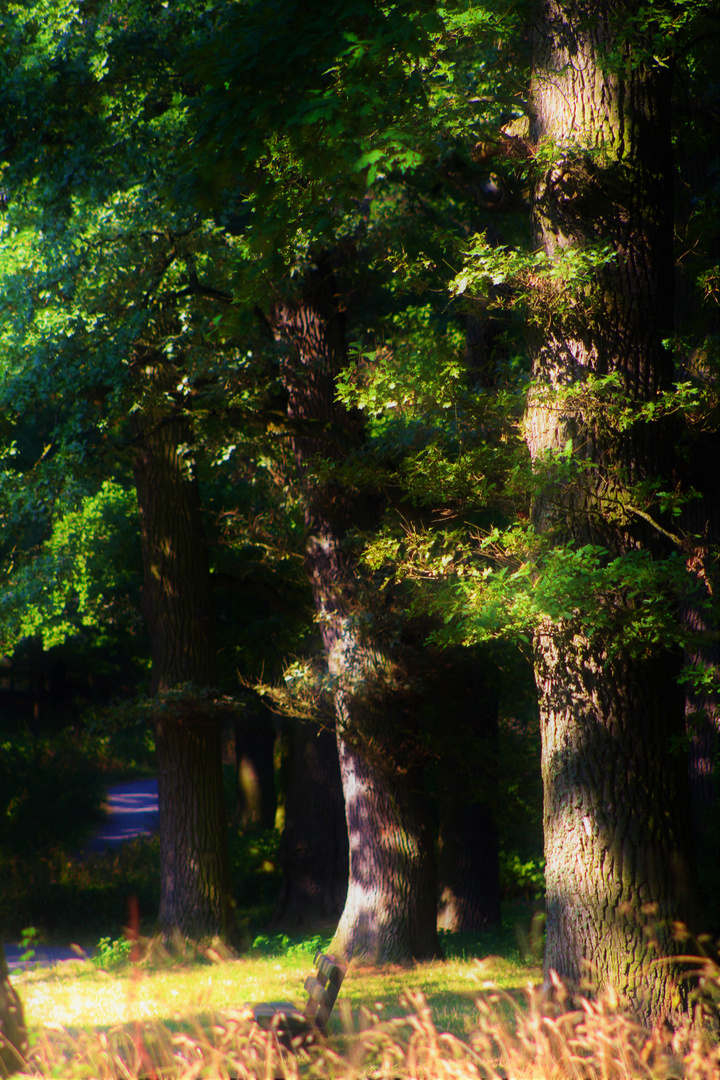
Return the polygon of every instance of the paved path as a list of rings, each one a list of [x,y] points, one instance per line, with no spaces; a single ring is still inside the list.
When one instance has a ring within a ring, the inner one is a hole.
[[[106,803],[108,816],[105,824],[99,828],[93,837],[85,846],[84,850],[88,852],[99,852],[117,847],[125,841],[141,835],[148,835],[158,828],[158,791],[156,778],[144,778],[113,786],[108,789]]]
[[[83,852],[98,853],[116,848],[126,841],[141,835],[149,835],[158,828],[158,805],[157,782],[156,778],[142,778],[116,785],[108,789],[106,802],[107,818],[84,848]],[[20,957],[25,951],[23,946],[16,944],[5,944],[5,951],[9,969],[14,970],[28,966],[40,966],[82,957],[87,955],[77,948],[35,946],[35,954],[29,963],[21,961]]]

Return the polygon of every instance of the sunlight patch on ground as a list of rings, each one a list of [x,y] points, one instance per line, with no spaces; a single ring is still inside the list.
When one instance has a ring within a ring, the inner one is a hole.
[[[38,970],[14,976],[12,981],[20,993],[25,1007],[26,1018],[32,1029],[52,1024],[67,1027],[102,1027],[130,1021],[151,1019],[172,1020],[203,1011],[233,1009],[272,994],[273,999],[303,1000],[303,982],[308,972],[298,973],[269,969],[258,976],[258,965],[240,960],[213,966],[178,967],[160,971],[128,970],[113,974],[97,971],[90,965],[72,965],[72,972],[59,968]]]
[[[304,982],[312,967],[308,961],[292,964],[243,959],[214,965],[177,966],[158,970],[126,969],[112,974],[95,969],[90,963],[72,963],[16,974],[12,980],[22,996],[29,1026],[34,1030],[53,1025],[69,1028],[105,1027],[130,1021],[156,1019],[170,1022],[208,1011],[236,1009],[246,1002],[286,1000],[302,1007],[306,999]],[[400,1001],[402,994],[419,990],[425,995],[441,1028],[461,1034],[474,1023],[476,996],[494,986],[512,990],[543,981],[540,968],[526,964],[513,964],[496,956],[481,960],[456,960],[407,966],[389,965],[377,968],[350,967],[341,996],[355,1012],[362,1007],[389,1017],[406,1012]]]

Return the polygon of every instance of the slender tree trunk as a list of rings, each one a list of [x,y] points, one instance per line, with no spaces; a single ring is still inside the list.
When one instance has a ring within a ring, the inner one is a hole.
[[[221,723],[211,701],[203,701],[198,692],[216,684],[216,659],[213,607],[206,548],[203,534],[197,485],[189,452],[191,433],[188,421],[163,411],[147,409],[136,422],[138,442],[134,466],[139,512],[144,571],[143,603],[151,640],[153,692],[162,695],[187,687],[188,693],[176,700],[168,697],[155,718],[160,821],[161,883],[160,927],[167,940],[177,934],[199,942],[217,936],[232,940],[234,929],[230,884],[226,809],[224,804],[221,747]],[[165,377],[162,358],[153,357],[153,377],[161,384]]]
[[[10,982],[8,969],[3,945],[0,940],[0,1076],[5,1077],[19,1072],[28,1049],[27,1032],[21,999]]]
[[[501,922],[498,833],[493,808],[484,801],[465,801],[459,797],[452,783],[453,773],[442,776],[440,794],[440,823],[438,869],[439,894],[438,925],[442,930],[476,932],[499,926]]]
[[[637,4],[598,0],[590,4],[546,0],[536,29],[531,104],[531,139],[540,162],[533,206],[538,240],[552,260],[583,253],[590,244],[607,244],[615,257],[580,288],[564,293],[546,279],[537,288],[533,383],[526,416],[526,436],[541,487],[533,509],[536,529],[567,544],[602,546],[612,557],[639,550],[662,556],[668,543],[655,506],[640,505],[630,486],[668,476],[671,437],[663,425],[638,422],[625,431],[614,429],[590,379],[615,374],[632,408],[651,401],[672,382],[671,357],[661,342],[672,330],[673,288],[670,80],[668,71],[634,51],[645,46],[638,32],[631,47],[620,36]],[[547,910],[547,966],[569,981],[614,986],[651,1020],[671,1013],[680,1002],[680,967],[672,962],[651,970],[656,948],[667,956],[682,947],[671,938],[673,920],[689,920],[693,882],[686,776],[670,746],[684,731],[682,699],[677,688],[678,657],[635,655],[621,640],[594,635],[571,616],[547,622],[535,636],[535,672],[540,699],[544,796]],[[571,447],[576,469],[553,469],[553,457]],[[622,620],[624,595],[599,597]],[[647,921],[655,926],[656,947],[643,931]]]
[[[432,826],[424,785],[424,753],[411,732],[402,697],[385,674],[393,662],[386,648],[369,639],[358,624],[357,613],[352,611],[354,591],[350,575],[353,568],[327,521],[319,544],[316,536],[309,547],[308,558],[330,675],[334,677],[339,759],[344,793],[350,856],[348,892],[344,910],[332,946],[340,955],[365,959],[373,963],[440,956],[437,934],[437,873]]]
[[[418,771],[398,756],[398,720],[391,689],[383,685],[382,673],[389,661],[367,627],[373,618],[359,597],[358,572],[347,538],[351,527],[366,525],[374,516],[369,500],[356,499],[350,506],[346,492],[314,477],[311,466],[315,455],[336,458],[361,435],[359,420],[346,414],[335,403],[335,377],[346,361],[345,339],[335,281],[329,262],[322,259],[318,268],[308,273],[299,302],[276,302],[270,317],[276,338],[291,348],[287,365],[288,417],[299,426],[293,444],[297,467],[306,502],[307,549],[306,561],[330,674],[335,678],[338,748],[350,847],[349,880],[346,905],[332,946],[341,953],[378,961],[438,956],[436,921],[436,873],[432,834],[426,819]]]
[[[348,843],[342,784],[335,733],[314,723],[291,720],[290,740],[289,781],[285,807],[285,823],[280,845],[279,859],[283,872],[283,881],[272,923],[283,928],[295,930],[338,919],[344,907],[348,885]]]

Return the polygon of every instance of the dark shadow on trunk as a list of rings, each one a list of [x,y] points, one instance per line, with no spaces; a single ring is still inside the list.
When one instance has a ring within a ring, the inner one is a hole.
[[[693,250],[692,262],[683,257],[676,262],[675,318],[677,335],[692,345],[680,347],[677,380],[689,383],[703,393],[718,393],[718,368],[710,359],[720,337],[720,307],[701,295],[697,280],[698,266],[716,264],[720,257],[720,236],[717,228],[704,229],[698,219],[698,206],[712,199],[717,179],[717,147],[720,140],[720,117],[703,85],[698,96],[683,85],[677,137],[675,223],[677,243],[682,254]],[[716,426],[698,422],[691,412],[680,437],[679,464],[685,485],[699,493],[683,509],[681,524],[690,546],[688,567],[696,585],[684,599],[682,617],[691,639],[684,658],[687,665],[715,678],[715,689],[720,681],[720,569],[717,558],[720,534],[720,435]],[[686,719],[690,743],[688,760],[694,833],[697,850],[702,931],[720,935],[720,706],[717,690],[690,683],[686,684]]]
[[[583,286],[559,285],[547,276],[534,291],[533,374],[524,426],[537,477],[532,519],[536,532],[569,550],[594,548],[606,561],[647,556],[647,564],[659,568],[671,549],[675,524],[649,492],[675,489],[673,419],[642,416],[642,405],[656,403],[673,382],[672,356],[664,341],[673,335],[674,288],[671,111],[671,68],[655,59],[650,37],[639,30],[633,44],[638,63],[608,64],[607,57],[631,51],[624,34],[635,6],[596,0],[588,4],[546,0],[534,25],[530,141],[540,151],[534,176],[533,211],[536,242],[554,265],[604,244],[613,257],[595,268]],[[535,627],[534,650],[542,739],[547,908],[546,968],[573,982],[587,979],[596,987],[610,984],[651,1022],[674,1015],[688,1003],[682,964],[672,959],[684,946],[672,937],[671,922],[692,919],[695,878],[685,761],[675,748],[684,735],[683,697],[677,688],[678,658],[649,639],[634,643],[624,629],[636,613],[631,591],[610,582],[595,590],[585,617],[553,610]],[[600,386],[605,376],[615,377],[612,405],[624,401],[635,423],[615,424]],[[642,921],[653,921],[658,952],[643,932]],[[601,627],[592,627],[593,609],[609,617]],[[666,958],[663,966],[649,967],[658,954]]]
[[[385,777],[382,770],[364,754],[356,752],[347,740],[338,739],[338,747],[346,800],[346,812],[350,849],[350,879],[345,907],[331,947],[339,954],[369,963],[378,963],[439,957],[436,918],[436,873],[432,824],[428,802],[424,795],[421,774]]]
[[[546,641],[538,654],[537,673],[544,719],[542,766],[544,783],[547,922],[546,968],[575,984],[615,986],[644,1017],[672,1014],[682,998],[681,966],[652,967],[654,959],[684,950],[682,941],[674,939],[674,922],[692,917],[695,885],[688,811],[688,786],[684,755],[678,742],[682,732],[682,692],[676,680],[679,664],[670,667],[666,657],[632,661],[587,650],[582,661],[569,662],[566,648],[556,638],[552,655]]]

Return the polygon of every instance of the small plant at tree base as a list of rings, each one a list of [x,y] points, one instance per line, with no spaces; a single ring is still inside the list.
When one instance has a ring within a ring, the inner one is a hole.
[[[97,951],[92,958],[92,963],[99,968],[106,969],[117,968],[130,962],[132,943],[128,938],[120,938],[113,941],[110,937],[102,937],[98,943]]]
[[[317,935],[308,938],[292,939],[287,934],[261,935],[255,937],[252,944],[253,950],[258,950],[263,956],[279,956],[292,961],[308,957],[312,958],[318,950],[326,950],[329,946],[330,939]]]
[[[35,927],[31,926],[21,930],[21,941],[22,951],[19,958],[23,962],[27,962],[33,959],[35,955],[35,950],[34,946],[38,941],[38,933]]]

